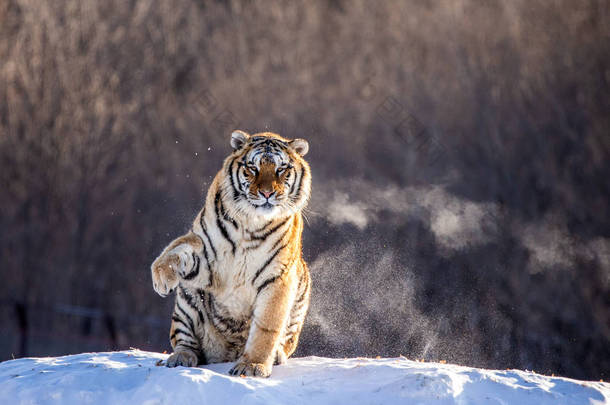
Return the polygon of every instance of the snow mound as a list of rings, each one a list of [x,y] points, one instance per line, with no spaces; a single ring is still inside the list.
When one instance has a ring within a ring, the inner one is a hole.
[[[415,362],[404,358],[388,359],[335,359],[312,357],[290,359],[287,364],[274,367],[272,377],[268,379],[233,377],[226,374],[232,365],[228,363],[210,365],[197,368],[170,368],[154,366],[159,359],[166,359],[168,355],[134,350],[117,352],[89,353],[52,358],[25,358],[0,363],[0,404],[187,404],[191,403],[222,404],[230,403],[251,404],[514,404],[522,405],[569,404],[610,404],[610,384],[601,382],[587,382],[514,370],[500,371],[477,369],[445,364]]]

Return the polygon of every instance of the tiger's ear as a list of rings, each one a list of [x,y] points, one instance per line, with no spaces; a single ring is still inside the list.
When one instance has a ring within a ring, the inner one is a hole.
[[[291,141],[290,145],[299,155],[304,156],[306,155],[309,149],[309,146],[308,141],[298,138]]]
[[[250,135],[243,131],[239,130],[235,130],[231,135],[231,145],[234,150],[237,150],[241,148],[245,142],[249,139]]]

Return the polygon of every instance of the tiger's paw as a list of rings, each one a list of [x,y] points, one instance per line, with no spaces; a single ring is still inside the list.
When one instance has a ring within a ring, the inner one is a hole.
[[[181,263],[180,258],[174,254],[163,255],[156,259],[151,266],[153,282],[153,288],[160,296],[165,297],[177,287],[179,280],[177,274],[177,272]]]
[[[256,363],[238,362],[229,372],[230,375],[239,376],[251,376],[267,378],[271,375],[271,366],[267,366],[262,363]]]
[[[198,362],[198,358],[196,354],[191,351],[183,350],[179,350],[170,355],[166,362],[166,366],[171,368],[179,366],[189,367],[193,367],[197,366]]]

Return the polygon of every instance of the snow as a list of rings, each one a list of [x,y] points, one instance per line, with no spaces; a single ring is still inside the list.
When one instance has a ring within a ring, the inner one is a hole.
[[[82,354],[60,357],[16,359],[0,363],[0,404],[187,404],[327,404],[516,404],[520,405],[573,404],[610,404],[610,384],[601,382],[587,382],[515,370],[486,370],[453,365],[412,361],[405,358],[370,359],[366,358],[334,359],[317,357],[293,358],[285,365],[275,366],[270,379],[234,377],[227,374],[232,364],[225,363],[193,368],[180,367],[172,369],[155,365],[158,360],[167,358],[166,354],[134,350],[126,351]]]

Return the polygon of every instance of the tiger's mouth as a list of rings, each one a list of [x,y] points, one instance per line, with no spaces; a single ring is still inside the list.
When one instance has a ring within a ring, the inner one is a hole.
[[[252,204],[258,209],[269,210],[275,207],[277,205],[267,201],[266,203],[255,205],[257,204]]]
[[[275,207],[279,205],[279,201],[266,201],[264,202],[249,200],[249,203],[256,209],[266,210],[270,210]]]
[[[281,205],[282,203],[282,197],[278,198],[277,195],[267,199],[263,198],[251,198],[251,196],[248,196],[248,202],[256,209],[266,210],[270,210]]]

